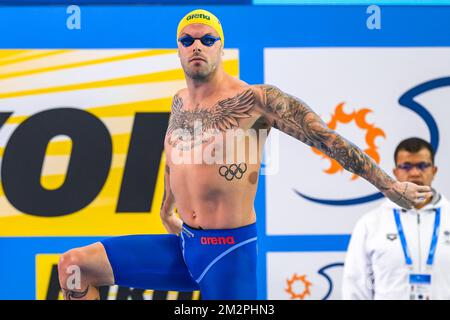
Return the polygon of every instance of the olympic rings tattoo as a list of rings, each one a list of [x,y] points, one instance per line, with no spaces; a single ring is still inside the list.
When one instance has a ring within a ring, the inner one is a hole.
[[[229,181],[233,180],[234,178],[239,179],[241,179],[246,171],[247,171],[247,165],[244,163],[239,163],[239,165],[233,164],[228,167],[226,166],[221,166],[219,169],[219,174]]]

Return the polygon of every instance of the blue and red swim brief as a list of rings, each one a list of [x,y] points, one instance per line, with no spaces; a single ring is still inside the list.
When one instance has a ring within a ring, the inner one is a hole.
[[[189,291],[200,290],[202,299],[257,299],[256,268],[257,240],[256,223],[233,229],[223,229],[205,230],[193,228],[183,223],[181,236],[173,235],[133,235],[108,238],[100,242],[104,246],[114,274],[115,284],[122,286],[145,289],[180,291]]]

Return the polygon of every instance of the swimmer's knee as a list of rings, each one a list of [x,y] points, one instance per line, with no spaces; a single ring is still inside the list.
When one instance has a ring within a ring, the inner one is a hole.
[[[66,271],[66,269],[72,266],[75,266],[81,268],[84,258],[85,254],[84,254],[82,249],[80,248],[76,248],[68,251],[61,255],[58,264],[58,271]]]
[[[58,264],[58,273],[60,286],[65,300],[72,300],[99,299],[99,293],[94,282],[94,276],[91,270],[89,272],[89,262],[93,257],[93,253],[88,247],[76,248],[68,251],[61,255]]]
[[[72,249],[61,255],[58,264],[58,269],[60,284],[62,285],[66,283],[66,279],[72,280],[77,276],[81,276],[81,283],[86,284],[90,284],[97,286],[113,285],[115,281],[113,271],[105,249],[101,242],[96,242],[96,243],[83,247]]]
[[[70,277],[80,277],[81,282],[81,277],[83,272],[83,280],[87,279],[86,278],[85,266],[87,258],[87,253],[81,248],[76,248],[68,251],[61,255],[58,264],[58,273],[61,286],[66,283],[66,280]]]

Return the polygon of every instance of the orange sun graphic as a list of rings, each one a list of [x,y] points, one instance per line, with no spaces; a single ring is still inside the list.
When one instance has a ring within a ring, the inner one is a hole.
[[[365,131],[365,140],[367,147],[363,151],[373,159],[378,165],[380,162],[380,156],[377,151],[377,147],[375,144],[375,139],[379,136],[386,138],[384,131],[373,124],[368,124],[366,120],[366,115],[373,111],[366,108],[355,111],[347,115],[343,110],[344,103],[339,103],[336,107],[334,115],[332,115],[332,119],[327,124],[330,129],[335,130],[338,123],[346,124],[354,121],[358,128]],[[315,148],[312,148],[312,151],[317,154],[322,156],[322,159],[328,159],[330,162],[330,167],[324,170],[325,173],[330,174],[335,174],[344,170],[342,166],[336,161]],[[353,174],[351,179],[354,180],[358,178],[358,175]]]
[[[295,273],[292,277],[291,279],[286,279],[288,287],[284,290],[291,295],[291,299],[299,299],[304,300],[306,296],[310,296],[311,295],[310,290],[312,283],[310,282],[306,279],[306,275],[299,276]],[[299,293],[294,292],[293,289],[293,285],[296,281],[300,281],[304,284],[304,288],[303,292]]]

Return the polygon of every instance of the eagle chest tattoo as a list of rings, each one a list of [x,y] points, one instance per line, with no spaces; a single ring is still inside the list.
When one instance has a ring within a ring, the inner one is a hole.
[[[251,118],[251,112],[255,106],[255,94],[253,90],[249,89],[233,97],[218,101],[216,104],[209,108],[205,109],[196,108],[192,110],[183,110],[183,101],[177,94],[173,100],[172,110],[167,131],[169,145],[178,150],[189,151],[198,146],[208,142],[212,136],[223,133],[227,131],[239,128],[239,124],[240,119]],[[243,175],[248,167],[245,163],[234,164],[221,166],[218,173],[227,180],[230,181],[234,179],[239,180]]]
[[[219,101],[212,107],[205,109],[196,108],[192,110],[183,110],[183,101],[177,94],[174,98],[167,133],[169,137],[169,145],[180,150],[188,151],[196,146],[208,141],[212,135],[239,127],[239,119],[250,118],[250,113],[253,109],[255,104],[255,94],[251,88],[235,96]]]

